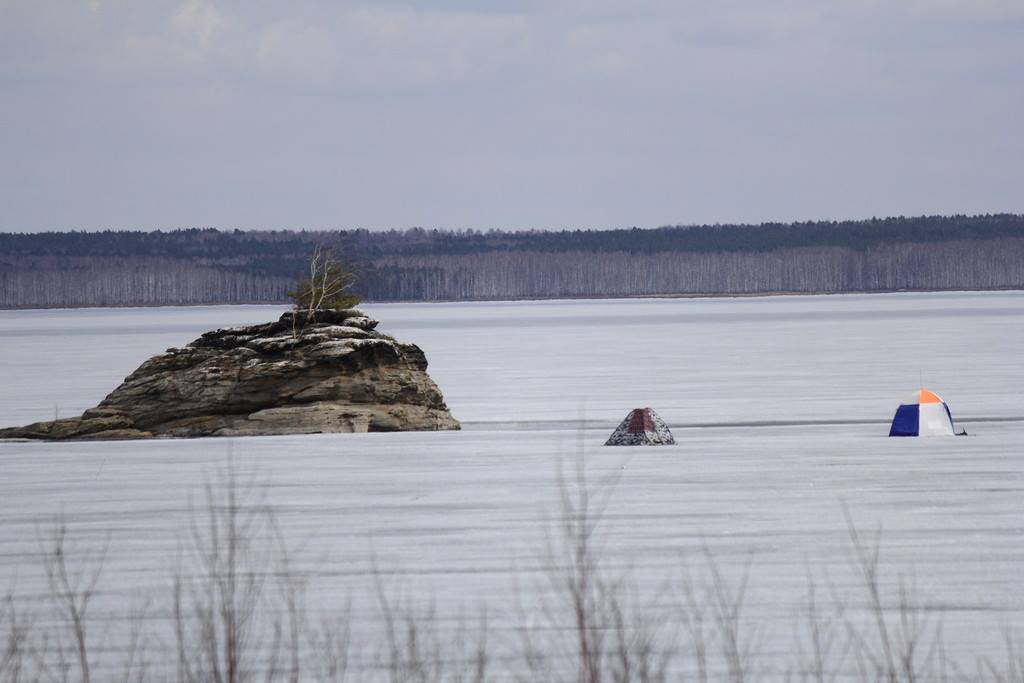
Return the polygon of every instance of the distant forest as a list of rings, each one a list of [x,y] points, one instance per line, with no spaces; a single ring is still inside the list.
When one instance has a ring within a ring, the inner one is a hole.
[[[686,226],[640,229],[549,231],[449,231],[417,229],[383,231],[222,231],[210,228],[151,232],[131,231],[22,233],[0,233],[0,308],[96,306],[177,305],[216,303],[275,303],[285,301],[314,244],[328,245],[351,262],[358,272],[357,292],[369,301],[421,301],[538,298],[1024,288],[1024,215],[904,217],[855,221]]]

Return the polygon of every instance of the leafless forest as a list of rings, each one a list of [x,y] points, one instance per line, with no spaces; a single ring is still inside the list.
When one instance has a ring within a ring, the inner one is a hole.
[[[0,307],[179,305],[214,303],[268,303],[285,301],[310,252],[318,244],[329,245],[350,260],[358,275],[354,291],[371,301],[418,301],[627,296],[1024,288],[1024,216],[1000,216],[903,218],[839,223],[766,224],[759,226],[699,226],[636,230],[536,232],[449,232],[418,229],[373,233],[364,230],[325,232],[230,232],[207,229],[160,232],[53,233],[0,235]]]

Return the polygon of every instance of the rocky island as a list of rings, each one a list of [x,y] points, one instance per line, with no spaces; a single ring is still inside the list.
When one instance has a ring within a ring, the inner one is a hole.
[[[378,323],[357,309],[288,311],[277,321],[255,326],[220,329],[206,333],[183,348],[173,348],[146,361],[97,406],[76,417],[32,424],[24,427],[0,429],[0,438],[57,440],[269,435],[340,432],[454,430],[461,428],[448,410],[441,392],[428,375],[426,357],[417,345],[399,342],[375,329]]]

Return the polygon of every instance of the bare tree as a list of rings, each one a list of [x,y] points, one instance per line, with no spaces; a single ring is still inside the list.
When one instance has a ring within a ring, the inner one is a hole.
[[[90,683],[92,664],[90,660],[88,611],[93,599],[101,575],[106,552],[106,543],[98,553],[85,557],[79,569],[68,564],[67,528],[64,518],[60,516],[42,550],[43,562],[49,588],[49,595],[59,616],[66,624],[74,659],[77,663],[81,682]],[[66,669],[67,660],[66,645],[63,638],[58,638],[57,645],[61,668]]]
[[[846,629],[859,674],[864,679],[909,683],[933,678],[937,660],[940,668],[946,668],[941,622],[935,623],[918,604],[911,588],[903,578],[899,577],[898,596],[895,607],[888,606],[884,596],[880,570],[881,529],[876,530],[872,537],[867,540],[854,523],[848,509],[843,507],[853,554],[853,563],[867,597],[869,618],[873,626],[873,637],[858,628],[850,618],[846,619]],[[895,619],[888,617],[888,613],[895,613]]]
[[[28,672],[33,653],[30,640],[33,628],[32,619],[26,616],[11,591],[6,595],[0,607],[0,625],[4,629],[0,635],[3,639],[0,649],[0,680],[16,683],[22,680],[33,680],[37,677]]]
[[[588,481],[581,443],[572,477],[567,479],[559,460],[557,474],[560,507],[553,533],[548,533],[542,585],[535,591],[538,605],[524,605],[521,599],[517,609],[525,622],[519,630],[521,658],[526,670],[523,680],[557,680],[572,677],[579,683],[652,683],[665,680],[671,652],[662,647],[662,625],[649,617],[637,597],[635,588],[627,575],[617,576],[606,570],[602,561],[603,538],[600,527],[618,480],[617,473],[596,483]],[[571,663],[572,672],[564,671],[567,662]],[[538,625],[534,619],[535,615],[544,621]]]
[[[273,543],[274,537],[271,510],[264,503],[252,481],[240,482],[233,460],[229,460],[227,467],[219,473],[217,485],[208,482],[204,489],[205,500],[201,511],[194,511],[189,534],[188,558],[191,574],[177,573],[173,588],[173,614],[178,656],[178,679],[184,682],[238,683],[251,679],[259,668],[274,674],[285,628],[291,633],[289,647],[298,648],[298,637],[289,624],[298,618],[298,604],[293,593],[284,592],[294,600],[283,609],[266,606],[268,577],[273,576],[273,555],[281,550]],[[295,668],[300,664],[297,657],[290,660]]]
[[[441,644],[434,629],[436,613],[433,603],[425,608],[418,609],[405,603],[400,594],[397,598],[390,596],[382,575],[373,559],[373,575],[376,600],[381,618],[385,651],[382,664],[391,683],[404,683],[408,681],[419,683],[435,683],[442,678],[442,665]]]
[[[695,671],[698,683],[708,683],[708,628],[707,624],[708,616],[708,600],[706,595],[698,595],[696,584],[689,566],[683,557],[682,565],[684,572],[681,583],[681,589],[683,600],[680,611],[692,654]]]
[[[823,611],[818,592],[818,584],[809,567],[806,574],[807,596],[802,617],[795,622],[795,653],[800,680],[815,683],[831,683],[835,680],[848,655],[849,641],[840,639],[842,634],[840,626],[845,612],[845,605],[835,596],[832,600],[836,614],[831,616]]]
[[[727,666],[729,680],[733,683],[743,683],[749,671],[754,649],[754,638],[744,632],[742,614],[749,577],[751,561],[746,562],[737,586],[733,587],[726,580],[709,550],[705,546],[704,551],[707,566],[711,576],[711,606],[724,660]]]
[[[347,598],[344,608],[334,611],[332,616],[322,618],[317,625],[307,625],[306,638],[311,655],[310,660],[310,668],[313,676],[319,683],[340,683],[346,680],[351,664],[351,598]]]
[[[359,297],[351,293],[350,289],[357,280],[354,271],[337,257],[331,249],[317,244],[309,258],[308,276],[300,280],[294,292],[289,292],[289,296],[293,299],[293,333],[297,335],[303,325],[314,322],[318,311],[325,309],[344,309],[353,307],[359,303]]]
[[[137,607],[133,608],[127,617],[127,621],[129,629],[126,644],[127,649],[122,666],[121,677],[123,683],[143,682],[147,680],[149,671],[148,650],[148,635],[146,629],[151,604],[148,599],[142,598],[136,601]]]

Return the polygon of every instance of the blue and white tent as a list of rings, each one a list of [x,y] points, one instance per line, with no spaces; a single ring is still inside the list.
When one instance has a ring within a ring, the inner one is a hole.
[[[897,410],[892,423],[889,436],[936,436],[955,435],[953,420],[947,404],[936,394],[925,389],[921,389],[915,393],[911,401],[900,405]]]

